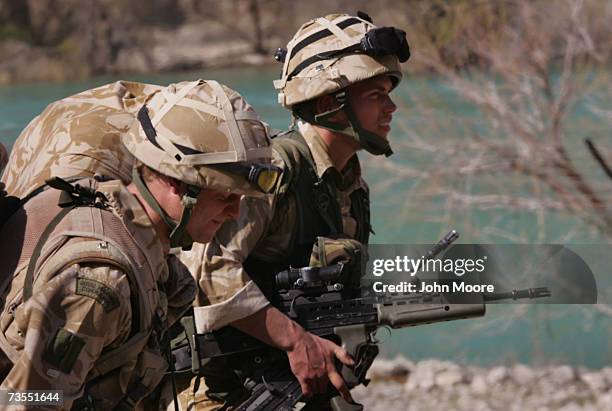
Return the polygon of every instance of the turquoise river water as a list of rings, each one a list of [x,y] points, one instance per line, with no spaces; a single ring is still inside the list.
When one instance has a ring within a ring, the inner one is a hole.
[[[568,305],[496,305],[490,307],[485,318],[457,321],[394,331],[381,348],[383,356],[404,355],[414,360],[434,357],[469,363],[487,365],[520,362],[533,364],[564,363],[599,368],[610,364],[612,357],[612,329],[610,317],[602,314],[592,306]],[[412,202],[402,194],[413,184],[409,178],[389,186],[384,186],[391,172],[370,166],[372,159],[360,154],[364,164],[364,173],[371,186],[373,195],[372,211],[375,234],[371,242],[405,244],[434,242],[449,228],[464,227],[467,220],[472,225],[487,225],[495,229],[518,233],[530,241],[535,241],[532,233],[536,218],[534,212],[510,212],[497,219],[495,210],[454,213],[444,221],[436,218],[436,204],[425,204],[417,211],[408,205]],[[41,83],[4,86],[0,88],[0,141],[10,147],[24,126],[50,102],[86,89],[117,80],[108,76],[85,81],[56,84]],[[214,78],[240,91],[273,128],[286,129],[290,122],[289,114],[277,105],[272,81],[277,75],[277,68],[254,68],[133,77],[129,79],[161,84],[196,78]],[[573,234],[571,243],[594,244],[592,256],[583,256],[594,270],[600,292],[600,301],[612,303],[610,296],[610,244],[568,215],[547,215],[549,223],[543,241],[555,242],[571,228]],[[452,113],[474,111],[471,107],[463,103],[437,78],[407,78],[396,93],[402,102],[421,99],[429,102],[440,99],[432,106],[441,120]],[[420,118],[404,103],[395,115],[403,127],[393,127],[391,141],[400,141],[403,133],[418,125]],[[427,159],[399,149],[394,157],[397,161],[427,167]],[[509,242],[494,236],[483,238],[468,235],[463,242]],[[588,114],[577,112],[582,120],[589,121]],[[588,161],[583,155],[578,161]]]

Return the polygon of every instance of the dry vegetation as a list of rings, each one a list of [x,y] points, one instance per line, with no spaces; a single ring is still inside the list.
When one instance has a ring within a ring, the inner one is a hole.
[[[487,2],[472,0],[452,2],[413,2],[418,12],[407,16],[402,26],[407,28],[414,51],[413,64],[442,78],[450,88],[426,89],[427,78],[423,77],[423,88],[418,90],[399,90],[399,100],[408,116],[399,123],[405,136],[395,146],[396,150],[427,161],[412,162],[400,157],[397,161],[373,162],[372,166],[383,168],[394,176],[382,189],[411,180],[410,195],[415,206],[438,204],[442,222],[464,221],[464,231],[480,241],[491,239],[518,242],[571,241],[578,231],[591,231],[591,239],[612,238],[612,175],[608,167],[612,159],[612,140],[609,132],[612,118],[609,103],[612,96],[609,73],[612,3],[576,0]],[[535,219],[535,227],[525,231],[501,230],[496,222],[524,211]],[[569,216],[568,231],[561,237],[550,237],[551,216]],[[490,222],[481,229],[469,216],[476,210],[496,210]],[[451,99],[466,108],[460,112],[445,111],[444,107]]]
[[[414,56],[407,66],[408,76],[422,76],[417,89],[400,89],[396,96],[403,107],[396,121],[404,136],[395,146],[397,154],[388,161],[371,163],[392,172],[384,184],[376,185],[377,191],[407,183],[413,206],[438,207],[442,222],[464,221],[463,232],[482,240],[489,238],[513,241],[570,241],[581,230],[593,231],[592,238],[612,237],[612,186],[606,164],[612,162],[610,61],[612,56],[612,3],[605,0],[393,0],[315,0],[308,2],[289,2],[278,0],[234,0],[221,2],[210,0],[85,0],[0,0],[0,79],[0,83],[41,78],[72,79],[93,74],[138,71],[193,69],[216,63],[224,52],[236,54],[240,60],[227,59],[226,63],[247,61],[245,56],[263,56],[250,62],[270,61],[270,52],[285,42],[303,21],[314,16],[339,11],[367,10],[379,25],[395,25],[407,29]],[[527,212],[537,228],[529,233],[500,228],[498,222],[516,212]],[[574,221],[563,238],[551,232],[551,216],[567,216]],[[474,221],[472,210],[491,210],[491,219],[484,225]]]

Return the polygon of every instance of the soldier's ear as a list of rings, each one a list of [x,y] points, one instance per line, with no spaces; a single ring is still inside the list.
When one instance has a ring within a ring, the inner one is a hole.
[[[186,192],[186,184],[176,179],[170,177],[166,177],[166,183],[173,194],[174,194],[180,197]]]
[[[318,98],[315,103],[315,114],[325,113],[338,107],[339,105],[338,101],[331,95],[326,95]]]
[[[156,184],[157,184],[164,190],[178,197],[182,196],[186,190],[186,184],[174,178],[155,172],[153,179],[157,180]]]
[[[330,95],[326,95],[318,98],[315,102],[315,114],[320,114],[328,112],[338,108],[340,104],[334,96]],[[342,109],[330,117],[329,116],[329,120],[344,124],[348,122],[346,115]]]

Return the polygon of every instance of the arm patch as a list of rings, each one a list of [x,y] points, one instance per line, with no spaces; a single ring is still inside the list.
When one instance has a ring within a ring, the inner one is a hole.
[[[89,278],[77,277],[76,284],[76,294],[92,298],[102,305],[102,306],[107,313],[119,307],[120,303],[117,294],[108,286],[98,281]]]
[[[62,372],[66,374],[70,373],[81,351],[85,344],[84,340],[72,333],[64,329],[59,329],[54,337],[50,342],[43,356],[44,360]]]

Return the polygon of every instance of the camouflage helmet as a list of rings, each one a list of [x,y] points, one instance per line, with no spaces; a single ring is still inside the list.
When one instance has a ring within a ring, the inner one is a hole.
[[[279,90],[278,101],[284,107],[292,110],[294,115],[310,123],[353,137],[366,150],[375,155],[385,154],[387,157],[393,153],[387,139],[363,128],[347,97],[346,88],[351,85],[381,75],[388,75],[391,79],[393,88],[400,82],[402,77],[400,63],[408,60],[410,53],[404,31],[391,27],[376,27],[366,13],[358,12],[357,17],[344,14],[333,14],[306,22],[297,32],[285,49],[279,49],[274,57],[283,63],[282,78],[274,82],[275,88]],[[322,113],[314,113],[312,108],[302,104],[324,95],[332,95],[340,105],[335,109]],[[333,117],[341,110],[347,115],[348,125],[336,122]]]
[[[214,81],[197,80],[193,82],[183,82],[171,85],[154,94],[138,113],[137,120],[122,138],[123,143],[137,160],[160,173],[196,187],[256,196],[263,194],[261,189],[245,178],[235,173],[236,168],[232,169],[231,165],[241,165],[248,168],[254,165],[270,166],[271,152],[268,125],[262,121],[253,109],[239,93]]]
[[[278,91],[278,102],[285,108],[290,108],[295,105],[336,91],[358,82],[383,74],[387,74],[392,77],[394,88],[402,78],[399,57],[394,54],[389,54],[374,56],[359,51],[359,46],[367,33],[377,28],[366,14],[360,12],[357,17],[344,14],[333,14],[311,20],[302,25],[287,45],[287,50],[279,49],[275,57],[283,62],[281,78],[273,83]]]
[[[139,162],[160,173],[186,183],[186,188],[181,200],[183,209],[180,221],[173,220],[161,207],[142,179],[137,166],[133,169],[132,180],[145,201],[158,213],[170,229],[170,246],[189,249],[193,241],[187,230],[187,224],[202,188],[248,195],[260,195],[273,191],[281,170],[270,165],[271,151],[268,126],[262,122],[249,104],[236,92],[213,81],[198,81],[173,84],[157,92],[142,106],[137,115],[137,120],[121,138],[125,146]]]

